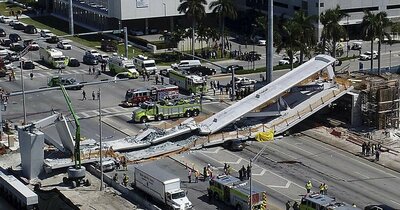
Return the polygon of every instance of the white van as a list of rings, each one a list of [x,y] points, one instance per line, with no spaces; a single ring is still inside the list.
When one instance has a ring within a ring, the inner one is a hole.
[[[171,68],[177,70],[177,69],[182,70],[188,70],[192,67],[201,66],[201,64],[200,60],[183,60],[178,63],[172,64],[171,63]]]

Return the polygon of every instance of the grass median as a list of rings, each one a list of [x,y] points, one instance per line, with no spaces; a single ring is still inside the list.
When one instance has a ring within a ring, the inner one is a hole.
[[[0,15],[5,16],[11,16],[11,11],[12,11],[16,12],[21,10],[24,11],[25,9],[19,6],[12,3],[6,2],[0,2]]]

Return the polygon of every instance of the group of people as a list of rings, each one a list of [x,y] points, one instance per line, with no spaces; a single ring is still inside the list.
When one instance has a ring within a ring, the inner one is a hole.
[[[319,187],[319,190],[320,194],[325,195],[327,195],[328,185],[325,183],[321,183]],[[307,193],[307,194],[311,192],[312,186],[313,188],[311,181],[308,181],[305,186]]]
[[[97,94],[94,92],[96,91],[92,91],[92,100],[96,100],[96,95],[97,95],[97,100],[101,99],[100,98],[100,93],[98,90]],[[87,100],[86,94],[85,90],[82,90],[82,100]]]
[[[164,77],[159,75],[159,73],[156,73],[155,76],[155,81],[157,86],[159,82],[160,83],[161,81],[161,85],[164,85]]]
[[[95,66],[91,67],[93,66],[89,66],[89,75],[93,75],[91,74],[96,75],[94,74],[99,75],[101,74],[100,71],[101,70],[98,70]],[[102,70],[103,72],[103,66],[101,66]],[[97,71],[97,74],[96,73]]]
[[[299,204],[296,200],[292,206],[291,201],[287,201],[286,206],[286,210],[291,210],[289,209],[293,208],[293,210],[299,210],[300,208]]]
[[[381,145],[379,144],[380,143],[376,144],[369,142],[368,143],[364,142],[363,143],[361,147],[362,147],[362,155],[365,156],[371,156],[375,155],[375,161],[379,161],[380,153],[381,149]]]
[[[243,164],[241,170],[240,168],[238,172],[239,174],[239,179],[243,181],[244,180],[246,180],[250,178],[251,174],[251,169],[250,165],[247,165],[247,170]]]
[[[129,176],[125,173],[124,172],[122,181],[121,185],[122,184],[126,187],[127,187],[129,180]],[[118,173],[115,173],[113,177],[113,181],[117,183],[118,183],[118,178],[119,180],[118,175]]]
[[[188,168],[188,182],[190,183],[192,182],[192,178],[193,174],[195,179],[194,180],[195,183],[199,182],[198,181],[200,176],[200,172],[194,168]]]

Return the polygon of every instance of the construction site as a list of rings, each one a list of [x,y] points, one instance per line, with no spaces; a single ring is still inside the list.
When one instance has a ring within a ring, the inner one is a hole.
[[[148,162],[170,156],[222,145],[227,141],[238,140],[251,144],[260,133],[272,132],[274,137],[295,136],[310,130],[325,136],[331,136],[334,141],[350,143],[358,149],[363,142],[370,142],[381,145],[381,151],[393,155],[395,161],[400,151],[400,132],[398,132],[400,116],[400,78],[396,68],[382,69],[381,73],[366,71],[352,71],[346,67],[334,72],[333,66],[335,59],[326,55],[318,55],[279,78],[257,90],[243,99],[233,102],[224,109],[216,113],[176,120],[168,127],[163,124],[148,127],[136,135],[117,140],[100,143],[92,139],[81,140],[78,132],[79,124],[77,119],[67,119],[64,114],[55,112],[47,118],[28,125],[7,125],[6,135],[2,135],[0,166],[2,170],[0,178],[12,182],[20,182],[28,188],[5,199],[13,201],[14,209],[55,209],[51,206],[62,205],[70,206],[63,209],[164,209],[155,205],[142,195],[126,186],[113,182],[111,175],[105,175],[104,180],[106,184],[105,191],[98,191],[101,178],[98,164],[100,156],[105,160],[111,160],[116,164],[127,165]],[[50,127],[57,130],[59,138],[55,139],[46,134],[44,130]],[[11,186],[6,187],[0,179],[0,189],[7,193],[16,192]]]

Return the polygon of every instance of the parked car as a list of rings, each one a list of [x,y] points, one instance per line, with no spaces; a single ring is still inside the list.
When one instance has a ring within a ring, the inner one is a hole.
[[[25,26],[24,32],[30,34],[36,34],[38,32],[36,27],[32,25],[29,25]]]
[[[239,70],[243,70],[244,69],[243,66],[237,65],[230,65],[225,68],[221,68],[221,72],[224,73],[231,73],[233,69],[235,72]]]
[[[8,24],[13,27],[15,24],[22,23],[20,21],[16,20],[11,20]]]
[[[97,58],[100,63],[107,63],[109,59],[109,55],[105,54],[102,54],[97,57]]]
[[[59,85],[61,84],[65,86],[72,85],[77,85],[75,86],[71,87],[67,87],[64,89],[71,90],[79,90],[83,88],[85,86],[81,83],[79,81],[78,83],[76,79],[71,77],[72,78],[67,78],[56,76],[50,79],[48,83],[48,86],[53,87],[61,86]]]
[[[97,65],[98,63],[97,57],[93,55],[89,54],[85,54],[83,57],[83,63],[90,65]]]
[[[25,30],[26,25],[23,23],[17,23],[13,25],[13,28],[16,30]]]
[[[371,60],[371,58],[376,59],[378,58],[378,53],[377,51],[373,51],[373,53],[369,52],[371,51],[366,51],[366,52],[360,55],[359,59],[363,61],[367,60]]]
[[[2,39],[1,41],[1,45],[7,47],[9,47],[13,42],[9,39]]]
[[[34,51],[39,50],[40,46],[34,41],[31,39],[29,40],[24,40],[23,45],[25,47],[26,47],[30,44],[31,45],[29,49],[30,51]]]
[[[10,50],[17,52],[22,52],[20,51],[24,50],[24,48],[22,44],[18,43],[12,43],[10,46]]]
[[[129,33],[134,36],[140,36],[144,35],[144,32],[139,30],[138,30],[133,29],[129,30]]]
[[[245,77],[235,77],[235,83],[239,85],[247,85],[256,84],[257,82],[256,80]]]
[[[280,61],[279,59],[279,65],[285,65],[290,64],[290,58],[288,56],[284,56]],[[293,63],[297,63],[298,61],[297,57],[295,55],[293,58]]]
[[[9,35],[9,39],[14,43],[20,41],[22,41],[21,37],[17,34],[13,33],[12,33],[10,34]]]
[[[4,29],[0,28],[0,37],[6,37],[6,31],[5,33]]]
[[[101,44],[101,50],[105,51],[106,52],[116,52],[117,50],[117,41],[113,40],[108,40],[102,39]]]
[[[258,41],[257,45],[260,46],[265,46],[266,44],[266,40],[262,39],[258,40]]]
[[[10,52],[7,56],[6,55],[4,59],[7,60],[8,60],[12,62],[16,61],[20,61],[18,60],[20,59],[17,53],[13,52],[11,54]]]
[[[34,69],[35,67],[35,63],[34,65],[33,61],[29,60],[25,60],[27,61],[23,61],[23,69]]]
[[[97,50],[89,49],[91,50],[87,50],[85,53],[85,55],[91,55],[97,58],[97,57],[101,55],[100,54]]]
[[[169,72],[174,69],[170,68],[166,68],[168,69],[164,69],[160,70],[160,74],[166,77],[169,77]]]
[[[244,147],[243,142],[239,139],[231,139],[233,140],[228,140],[223,143],[223,147],[226,149],[233,151],[242,151]]]
[[[58,37],[54,35],[54,36],[47,37],[46,40],[47,43],[54,44],[60,41],[60,39]]]
[[[72,45],[70,43],[73,41],[69,40],[62,40],[58,42],[57,45],[58,48],[66,50],[70,50],[72,49]]]
[[[40,32],[40,36],[46,38],[46,37],[50,37],[55,36],[50,30],[46,29],[42,29]]]
[[[80,61],[79,63],[78,59],[71,57],[70,59],[69,57],[68,66],[73,67],[79,67],[80,65]]]
[[[4,16],[0,18],[0,22],[3,23],[8,24],[14,19],[12,19],[9,17]]]
[[[199,76],[208,75],[214,75],[216,74],[216,70],[212,68],[210,68],[206,66],[194,66],[196,67],[192,67],[189,69],[188,70],[189,73],[193,73],[199,75]]]
[[[360,42],[353,42],[351,48],[351,50],[361,50],[362,48],[362,44],[364,43]]]
[[[120,164],[113,158],[106,158],[102,161],[103,171],[108,172],[113,171],[115,168],[116,170],[117,164]],[[96,164],[96,168],[100,169],[100,162],[99,162],[97,163]]]

